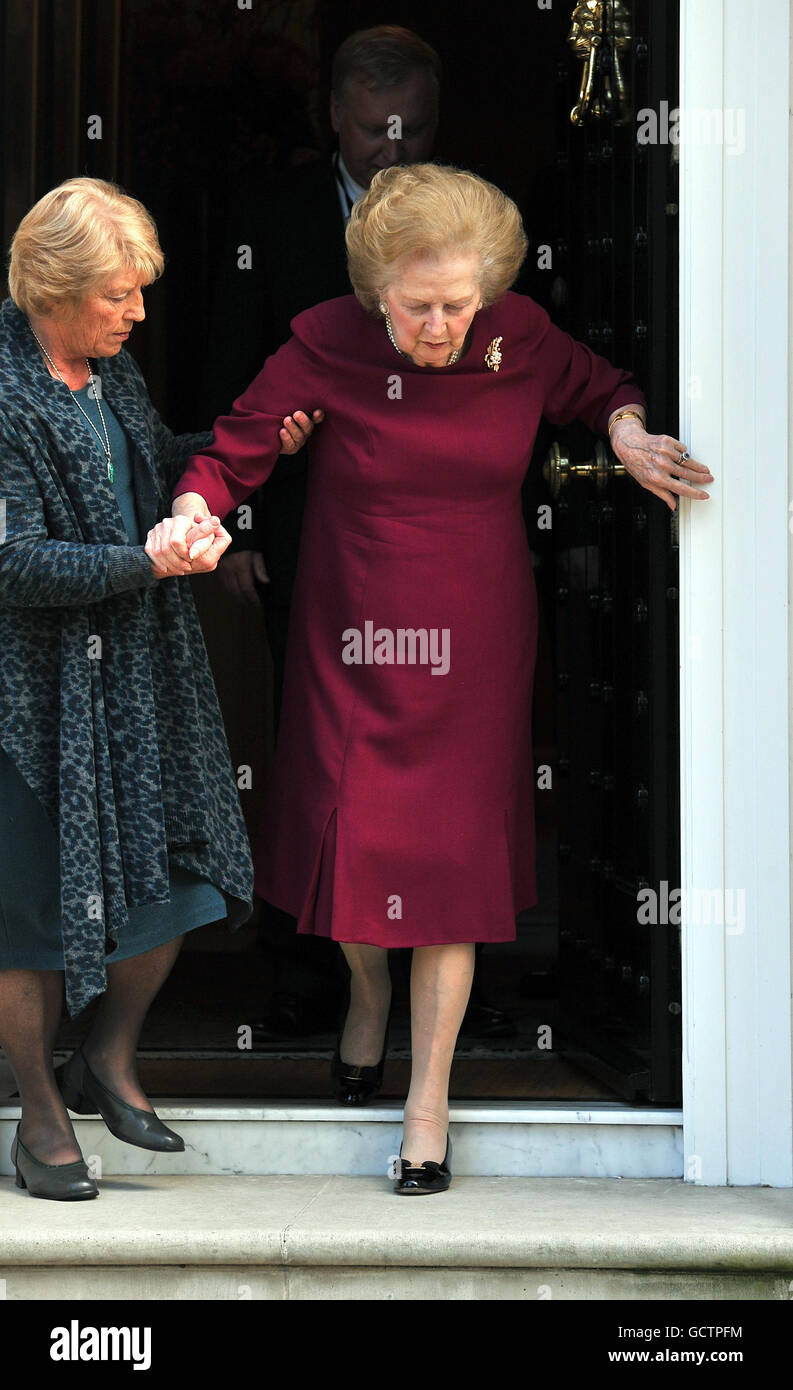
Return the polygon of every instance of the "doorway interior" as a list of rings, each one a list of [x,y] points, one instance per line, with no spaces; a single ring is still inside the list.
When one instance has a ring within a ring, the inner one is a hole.
[[[376,23],[400,23],[414,29],[439,50],[445,71],[437,158],[476,170],[506,189],[523,211],[531,248],[517,288],[539,300],[563,329],[638,376],[656,429],[677,429],[677,173],[674,147],[637,141],[637,111],[675,105],[677,85],[677,4],[659,0],[606,3],[611,67],[597,70],[583,120],[571,123],[583,64],[568,42],[575,5],[437,0],[436,4],[276,0],[248,11],[200,0],[176,7],[163,0],[66,1],[32,39],[40,93],[32,186],[9,151],[6,218],[60,179],[81,171],[115,179],[153,210],[167,255],[167,275],[148,292],[147,319],[133,346],[161,415],[175,431],[209,428],[195,367],[207,338],[217,259],[236,179],[258,167],[276,177],[309,158],[327,158],[332,138],[326,117],[331,53],[349,31]],[[539,593],[541,618],[534,715],[539,903],[518,918],[516,942],[483,950],[477,969],[477,1006],[463,1028],[452,1078],[452,1097],[676,1104],[680,1099],[679,937],[674,924],[637,920],[637,893],[678,882],[677,557],[674,517],[614,469],[584,428],[542,428],[527,477],[523,505]],[[146,1023],[141,1052],[141,1079],[154,1095],[326,1098],[334,1027],[300,1036],[247,1037],[244,1030],[265,1014],[274,979],[254,921],[232,937],[220,926],[194,931]],[[252,833],[266,792],[272,742],[271,668],[260,614],[238,610],[210,576],[195,586],[235,764],[254,767],[252,786],[241,794]],[[408,952],[393,953],[395,1012],[383,1097],[404,1097],[409,1065]],[[6,127],[20,34],[6,29],[3,59],[7,75]],[[106,110],[104,139],[91,143],[82,134],[81,112]],[[67,1051],[88,1028],[87,1016],[63,1025],[58,1047]]]

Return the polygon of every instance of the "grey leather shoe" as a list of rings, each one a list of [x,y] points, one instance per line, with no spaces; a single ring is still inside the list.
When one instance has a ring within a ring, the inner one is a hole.
[[[147,1111],[125,1102],[105,1087],[92,1072],[82,1052],[79,1048],[67,1062],[61,1074],[61,1093],[65,1104],[72,1111],[79,1114],[99,1114],[112,1134],[123,1142],[149,1150],[161,1152],[184,1152],[184,1140],[161,1122],[154,1112]]]
[[[15,1169],[17,1188],[27,1189],[32,1196],[57,1200],[83,1200],[98,1197],[99,1190],[95,1180],[89,1176],[87,1166],[83,1160],[59,1165],[44,1164],[26,1149],[19,1136],[19,1125],[17,1129],[11,1148],[11,1160]]]

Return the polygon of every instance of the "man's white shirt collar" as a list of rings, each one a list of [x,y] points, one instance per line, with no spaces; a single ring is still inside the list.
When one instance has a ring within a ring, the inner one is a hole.
[[[349,221],[349,207],[343,192],[347,193],[350,203],[354,203],[365,194],[366,189],[355,181],[350,174],[339,152],[336,167],[338,172],[337,187],[341,209],[345,222]]]

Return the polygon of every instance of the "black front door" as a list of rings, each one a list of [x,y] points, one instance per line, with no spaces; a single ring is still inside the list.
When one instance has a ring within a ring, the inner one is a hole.
[[[680,1101],[680,931],[666,905],[678,878],[677,516],[615,468],[616,457],[581,425],[562,430],[545,429],[537,451],[545,456],[544,477],[553,499],[552,525],[545,540],[537,533],[538,575],[551,637],[555,728],[546,740],[555,748],[554,793],[558,889],[558,1050],[630,1101]],[[546,251],[531,288],[562,327],[614,362],[632,369],[648,398],[648,428],[654,432],[677,432],[677,169],[675,145],[642,141],[666,133],[665,113],[674,109],[677,80],[677,4],[635,0],[629,5],[604,3],[594,62],[565,38],[556,67],[557,138],[554,164],[536,185],[533,240]],[[587,34],[579,27],[580,50],[587,50]]]
[[[488,949],[479,960],[474,1009],[461,1037],[452,1095],[676,1102],[680,1095],[679,929],[663,907],[678,880],[677,575],[674,520],[663,504],[608,467],[609,457],[585,429],[543,430],[527,482],[525,507],[542,607],[535,709],[538,829],[540,903],[521,918],[515,948]],[[66,0],[55,7],[8,0],[0,29],[5,86],[5,244],[28,204],[60,179],[81,172],[118,179],[155,212],[170,261],[165,283],[150,290],[147,323],[136,342],[152,395],[171,426],[195,429],[204,424],[196,366],[205,348],[207,308],[217,269],[213,250],[236,160],[252,155],[285,166],[306,156],[303,111],[309,90],[322,129],[332,49],[354,28],[384,22],[375,0],[296,0],[222,17],[212,0],[192,5],[192,23],[175,38],[170,7],[157,0]],[[677,91],[677,4],[672,0],[604,1],[604,36],[582,120],[570,122],[584,60],[569,45],[573,0],[546,6],[509,0],[440,0],[432,7],[392,0],[386,19],[416,28],[441,52],[445,70],[437,156],[489,176],[522,203],[532,250],[522,289],[541,301],[561,327],[636,375],[648,398],[651,430],[677,432],[676,147],[638,137],[668,131]],[[326,1095],[329,1033],[279,1041],[240,1068],[237,1025],[260,1014],[269,983],[251,931],[235,944],[195,933],[148,1022],[143,1052],[163,1059],[159,1090],[187,1093]],[[265,786],[266,751],[262,749],[263,635],[227,605],[216,613],[207,600],[204,615],[235,762],[257,762],[256,798]],[[384,1094],[405,1095],[409,1045],[407,982],[397,979],[400,1004]],[[234,27],[236,67],[217,63],[219,25]],[[640,922],[638,896],[645,887],[658,895],[656,921]],[[537,527],[537,507],[550,507],[551,526]],[[576,22],[598,14],[598,5],[576,8]],[[238,81],[243,54],[253,55],[245,83]],[[259,43],[251,46],[247,23],[255,13]]]

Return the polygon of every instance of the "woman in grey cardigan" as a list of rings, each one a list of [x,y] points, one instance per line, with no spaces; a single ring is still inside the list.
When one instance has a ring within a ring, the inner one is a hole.
[[[208,442],[208,436],[173,436],[159,419],[124,341],[143,316],[142,292],[164,269],[154,223],[140,203],[103,181],[78,177],[49,192],[24,218],[12,242],[8,298],[0,311],[0,1041],[17,1079],[23,1116],[11,1150],[18,1183],[35,1195],[64,1199],[96,1196],[67,1112],[100,1113],[115,1136],[158,1152],[184,1149],[183,1140],[159,1121],[136,1078],[136,1046],[146,1012],[175,962],[185,931],[222,917],[238,926],[251,912],[252,868],[236,785],[203,641],[186,574],[213,570],[230,539],[216,517],[194,529],[188,550],[186,522],[167,519],[172,488],[190,454]],[[102,998],[86,1041],[66,1065],[59,1090],[51,1054],[61,1014],[64,981],[68,1010],[74,1015],[98,994]],[[293,426],[281,436],[287,453],[305,436]]]

